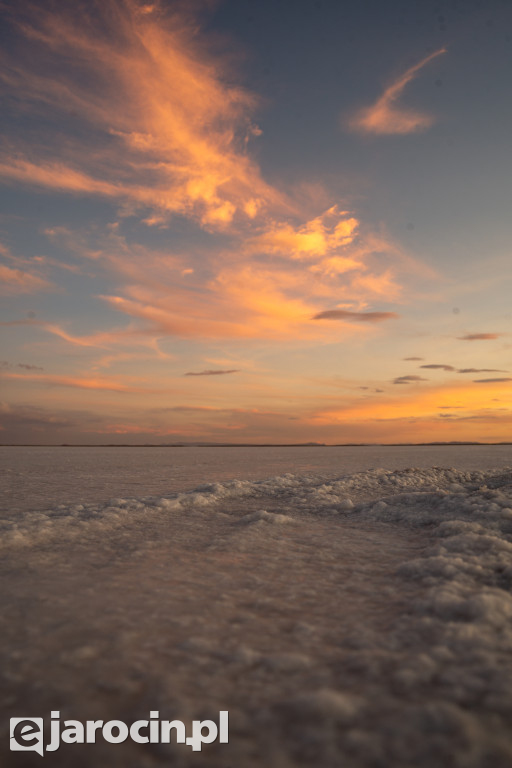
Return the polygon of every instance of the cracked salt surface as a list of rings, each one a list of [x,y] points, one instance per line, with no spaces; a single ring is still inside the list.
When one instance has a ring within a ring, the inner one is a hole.
[[[56,766],[228,766],[305,766],[369,768],[424,767],[511,768],[512,756],[512,470],[486,472],[436,468],[397,470],[370,470],[331,478],[289,474],[261,481],[226,481],[171,495],[78,504],[21,512],[3,520],[1,559],[4,594],[0,622],[0,650],[3,674],[0,698],[4,728],[9,716],[47,716],[57,708],[63,718],[136,720],[157,709],[165,719],[214,719],[221,708],[230,712],[230,745],[210,744],[197,754],[182,746],[122,744],[64,745],[45,760]],[[40,756],[9,753],[2,738],[2,766],[35,765]]]

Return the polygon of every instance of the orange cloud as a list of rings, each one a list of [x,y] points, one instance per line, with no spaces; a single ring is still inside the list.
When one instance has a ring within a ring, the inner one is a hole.
[[[38,186],[70,192],[86,193],[112,197],[121,197],[125,193],[122,186],[95,179],[85,173],[81,172],[57,162],[51,163],[37,163],[21,158],[5,159],[0,163],[0,177],[30,184],[34,186]]]
[[[374,105],[359,111],[349,122],[349,127],[354,130],[366,133],[381,134],[406,134],[424,130],[432,125],[434,118],[427,114],[414,110],[401,107],[396,104],[407,84],[412,81],[421,69],[438,56],[446,52],[446,48],[442,48],[423,59],[417,64],[410,68],[392,84],[388,87]]]
[[[137,213],[148,226],[165,227],[172,213],[187,216],[208,230],[220,229],[232,238],[221,253],[208,246],[184,256],[125,243],[115,222],[106,237],[89,234],[81,238],[60,228],[46,231],[95,265],[95,271],[104,268],[121,283],[100,298],[132,320],[128,327],[79,336],[52,322],[42,325],[48,332],[77,347],[106,349],[133,344],[150,347],[159,355],[158,339],[171,336],[206,339],[338,339],[349,333],[376,333],[367,319],[391,318],[395,313],[381,311],[384,304],[402,300],[401,272],[419,273],[419,267],[383,236],[369,234],[355,216],[333,204],[317,216],[299,214],[281,194],[265,182],[247,152],[247,141],[261,132],[250,119],[257,100],[243,89],[233,86],[222,62],[211,57],[184,18],[156,3],[146,12],[133,0],[106,0],[91,16],[87,2],[79,0],[50,13],[40,4],[29,5],[31,19],[20,24],[29,45],[0,76],[25,104],[50,109],[60,116],[65,133],[70,110],[95,139],[76,141],[71,130],[56,147],[54,131],[48,140],[29,149],[13,140],[16,151],[12,157],[0,156],[0,177],[76,194],[92,194],[120,202],[126,213]],[[325,311],[338,313],[338,323],[311,322],[313,317],[321,320]],[[76,67],[65,66],[71,54]]]
[[[0,265],[0,293],[5,294],[34,293],[39,291],[52,290],[53,286],[46,280],[28,272],[23,269],[14,269],[4,265]]]
[[[183,18],[157,4],[146,14],[136,2],[107,0],[91,14],[88,3],[80,2],[49,11],[39,4],[29,5],[18,24],[28,43],[4,69],[1,78],[18,99],[38,106],[42,103],[67,117],[71,111],[89,124],[101,141],[101,148],[92,148],[68,135],[66,143],[54,144],[52,153],[51,137],[44,152],[14,144],[15,155],[0,157],[0,177],[62,191],[106,196],[141,210],[149,208],[155,212],[143,219],[150,225],[161,223],[166,213],[177,213],[194,216],[206,227],[223,227],[237,216],[250,220],[269,205],[281,205],[282,197],[262,180],[258,169],[246,153],[247,138],[259,134],[249,118],[257,100],[249,93],[228,83],[229,78],[221,62],[213,60],[194,37],[195,31]],[[54,66],[46,68],[50,51]],[[67,66],[71,56],[75,66]]]
[[[8,372],[2,372],[2,378],[21,380],[31,382],[74,388],[94,390],[100,390],[131,393],[139,393],[150,392],[151,390],[126,384],[120,381],[103,377],[83,377],[63,376],[47,374],[32,374],[28,375]]]
[[[113,308],[134,319],[128,328],[77,336],[54,324],[47,324],[45,329],[78,346],[108,348],[133,342],[158,348],[156,340],[171,336],[194,338],[259,338],[270,339],[339,338],[341,333],[354,332],[354,323],[349,322],[328,326],[310,320],[327,306],[346,311],[368,310],[375,301],[387,303],[401,298],[402,288],[394,274],[403,271],[404,258],[395,245],[380,237],[357,233],[354,229],[354,219],[333,207],[312,221],[325,239],[316,250],[327,255],[309,254],[307,260],[290,258],[289,252],[268,254],[252,252],[254,238],[249,241],[247,252],[241,234],[229,249],[219,253],[204,251],[197,254],[181,255],[126,242],[116,228],[89,241],[82,234],[60,229],[47,230],[47,234],[53,241],[104,268],[122,283],[117,292],[100,297]],[[326,269],[325,264],[339,259],[343,266],[337,269]],[[344,235],[340,234],[342,227],[351,218]],[[314,229],[309,221],[304,229]],[[240,250],[235,250],[240,236]],[[406,269],[412,265],[405,260]]]
[[[135,347],[141,347],[149,349],[156,356],[163,359],[170,359],[172,356],[162,351],[159,346],[159,337],[147,328],[130,326],[126,328],[94,333],[80,336],[69,333],[58,325],[46,323],[39,323],[40,327],[55,336],[75,346],[84,348],[109,350],[119,347],[128,347],[131,351]],[[98,367],[108,366],[112,362],[118,360],[134,359],[136,355],[119,353],[105,356],[97,363]]]
[[[296,229],[288,223],[271,223],[263,234],[248,240],[246,244],[246,251],[280,254],[285,255],[292,259],[311,259],[325,255],[329,252],[353,242],[356,230],[359,224],[357,219],[348,215],[347,211],[339,211],[338,206],[333,206],[323,214]],[[348,258],[348,263],[354,266],[359,265]]]
[[[239,251],[229,250],[216,254],[202,252],[193,267],[187,266],[193,257],[151,250],[139,244],[129,244],[114,230],[94,244],[88,243],[81,236],[62,230],[48,232],[51,238],[111,271],[123,284],[117,292],[101,296],[110,306],[135,320],[128,328],[79,337],[54,324],[46,324],[46,330],[78,346],[108,348],[116,344],[138,343],[156,346],[159,338],[173,336],[204,338],[256,338],[273,339],[336,338],[355,326],[348,314],[337,326],[310,322],[328,305],[337,311],[354,312],[370,308],[371,303],[396,301],[403,291],[394,274],[402,267],[403,258],[394,246],[383,239],[359,235],[354,231],[355,219],[333,208],[305,225],[304,230],[315,231],[321,236],[308,255],[300,259],[290,258],[289,251],[274,254],[252,252],[255,240],[250,240],[246,253],[242,242]],[[204,277],[205,267],[212,276]],[[341,265],[334,269],[337,259]]]

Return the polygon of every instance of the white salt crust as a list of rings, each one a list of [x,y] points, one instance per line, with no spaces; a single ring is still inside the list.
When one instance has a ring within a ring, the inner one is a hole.
[[[179,537],[181,578],[187,578],[182,594],[197,605],[209,586],[192,554],[220,563],[214,574],[215,613],[205,599],[203,622],[184,606],[168,619],[187,636],[175,647],[182,666],[172,685],[177,716],[196,715],[204,701],[225,706],[232,711],[232,735],[228,751],[204,750],[200,757],[179,749],[166,753],[145,752],[134,765],[159,765],[163,755],[172,756],[177,765],[298,766],[392,768],[511,768],[512,757],[512,471],[482,472],[415,468],[398,471],[372,470],[338,478],[286,475],[259,482],[239,481],[204,485],[191,492],[156,498],[112,499],[107,503],[62,505],[54,509],[12,514],[1,522],[4,563],[30,562],[35,574],[61,568],[65,552],[105,550],[122,537],[124,552],[131,552],[141,574],[146,560],[164,570],[162,530]],[[75,670],[85,664],[96,673],[108,630],[98,621],[93,638],[74,648],[60,647],[55,650]],[[131,595],[120,602],[130,659],[141,638]],[[383,560],[397,540],[396,558],[387,570],[378,560],[380,536]],[[227,580],[227,568],[238,569],[251,588]],[[173,700],[163,684],[154,694],[165,704]],[[382,603],[382,625],[371,625],[377,604]],[[131,759],[125,751],[108,758],[112,765]],[[200,694],[189,684],[192,679],[207,681]],[[34,651],[29,647],[21,655],[29,667]],[[242,628],[256,617],[249,632]],[[20,672],[24,687],[31,681]],[[226,633],[228,617],[234,628]],[[161,653],[160,635],[154,645]],[[106,570],[118,579],[118,570]],[[283,616],[287,623],[275,628]]]

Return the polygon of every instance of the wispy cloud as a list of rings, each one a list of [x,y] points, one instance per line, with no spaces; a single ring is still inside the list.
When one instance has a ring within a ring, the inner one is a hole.
[[[425,359],[422,357],[418,357],[412,356],[410,357],[406,357],[402,359],[405,361],[421,361]]]
[[[103,268],[121,284],[116,291],[100,297],[114,309],[134,319],[123,336],[122,329],[79,336],[55,324],[46,325],[47,330],[76,345],[108,347],[117,336],[120,344],[170,336],[212,338],[262,338],[276,340],[286,338],[329,338],[339,332],[333,324],[309,322],[325,305],[344,306],[344,311],[357,313],[370,304],[400,300],[402,289],[398,276],[402,268],[403,258],[393,243],[353,232],[353,242],[341,243],[333,231],[346,219],[346,213],[331,210],[319,217],[326,229],[319,242],[299,259],[281,242],[283,250],[266,252],[261,240],[256,251],[255,238],[244,239],[241,232],[230,248],[219,253],[206,250],[199,255],[179,254],[127,242],[117,230],[91,235],[56,228],[47,233],[52,242],[94,263],[96,270]],[[301,230],[301,226],[288,223],[289,231]],[[370,324],[373,319],[370,315],[357,324]]]
[[[44,267],[53,267],[80,275],[84,275],[85,273],[79,265],[65,262],[51,257],[38,255],[31,258],[31,263]]]
[[[41,291],[53,290],[54,288],[50,282],[36,275],[30,273],[22,269],[14,269],[5,265],[0,265],[0,293],[4,295],[14,294],[33,293]]]
[[[123,381],[113,379],[99,376],[95,377],[89,376],[67,376],[37,373],[29,374],[24,374],[12,372],[3,372],[2,377],[7,379],[11,379],[33,383],[82,389],[93,390],[100,390],[124,393],[148,393],[152,391],[143,387],[132,385]]]
[[[401,292],[400,285],[388,274],[371,274],[372,281],[360,285],[365,275],[324,277],[313,280],[309,271],[304,269],[301,263],[290,262],[287,256],[268,261],[266,257],[235,261],[235,254],[227,253],[217,268],[217,272],[207,283],[195,284],[193,292],[181,278],[165,279],[158,285],[148,285],[147,268],[142,260],[137,268],[141,279],[132,280],[117,294],[102,297],[111,307],[141,321],[156,334],[170,336],[213,338],[296,339],[329,337],[337,332],[335,327],[328,328],[322,323],[310,323],[311,318],[323,312],[322,305],[344,302],[349,307],[344,318],[347,323],[368,323],[383,319],[391,319],[396,313],[380,313],[373,317],[370,312],[364,318],[357,309],[375,301],[395,301]]]
[[[127,328],[78,334],[63,321],[40,324],[49,332],[76,347],[109,349],[132,343],[153,348],[159,354],[158,340],[170,336],[207,339],[332,339],[342,332],[371,333],[370,325],[399,316],[393,312],[362,312],[376,305],[405,301],[404,274],[416,279],[423,269],[386,235],[376,235],[353,213],[336,204],[305,211],[263,180],[259,167],[249,154],[250,139],[260,133],[252,119],[258,99],[234,84],[236,78],[221,59],[211,54],[199,36],[197,22],[177,11],[181,7],[156,4],[146,14],[132,0],[107,0],[92,14],[85,0],[51,10],[36,3],[21,7],[19,25],[27,45],[18,49],[0,76],[26,110],[54,114],[56,121],[38,143],[23,143],[23,137],[9,137],[13,152],[0,154],[0,177],[50,190],[104,197],[121,206],[121,213],[134,214],[149,226],[165,226],[172,215],[180,214],[210,233],[200,254],[171,252],[123,240],[118,223],[101,236],[91,231],[76,234],[57,227],[47,229],[47,237],[94,265],[96,278],[104,269],[118,284],[105,290],[100,298],[113,309],[131,318]],[[40,266],[57,266],[45,256]],[[217,230],[222,230],[223,244],[220,248]],[[76,67],[66,66],[71,54]]]
[[[46,137],[44,151],[18,140],[9,153],[0,158],[0,176],[18,182],[73,193],[99,195],[146,212],[146,223],[161,222],[161,217],[174,212],[196,217],[206,227],[222,227],[238,216],[252,220],[263,207],[280,205],[280,195],[263,181],[256,165],[247,157],[246,143],[260,132],[250,119],[257,100],[250,93],[228,83],[231,79],[223,63],[211,57],[195,35],[195,25],[174,9],[155,3],[150,12],[142,13],[140,5],[130,0],[106,0],[92,12],[88,3],[79,1],[56,10],[31,2],[19,10],[18,27],[27,43],[11,61],[5,52],[1,80],[26,107],[49,107],[62,118],[60,128]],[[63,143],[60,134],[70,124],[69,111],[90,126],[90,134],[101,141],[95,146],[74,137],[71,129]],[[53,65],[47,66],[50,51]]]
[[[105,355],[98,363],[98,367],[108,366],[112,361],[134,359],[135,355],[141,360],[141,353],[146,352],[152,356],[163,359],[171,359],[172,355],[162,351],[159,345],[159,339],[162,334],[149,327],[135,327],[134,323],[124,328],[116,328],[109,330],[80,335],[74,334],[57,324],[38,321],[37,325],[45,331],[75,347],[92,350],[113,350],[112,354]],[[130,352],[116,351],[128,348]]]
[[[508,382],[512,381],[512,378],[486,378],[488,379],[484,379],[474,380],[474,383],[491,383]]]
[[[419,71],[434,59],[445,53],[446,49],[442,48],[423,59],[417,64],[410,68],[385,90],[378,100],[371,106],[360,110],[349,122],[349,127],[353,130],[365,133],[380,134],[406,134],[424,130],[432,125],[435,120],[432,116],[417,110],[408,109],[396,104],[406,86],[416,77]]]
[[[229,370],[206,370],[198,372],[188,372],[183,375],[187,376],[211,376],[224,375],[231,374],[239,372],[239,369],[231,369]]]

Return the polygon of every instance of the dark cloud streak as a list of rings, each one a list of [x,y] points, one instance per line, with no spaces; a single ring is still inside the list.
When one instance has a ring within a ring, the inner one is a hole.
[[[473,383],[494,383],[507,382],[511,382],[512,378],[508,377],[510,378],[491,378],[485,379],[473,380]]]
[[[448,371],[455,371],[455,368],[453,366],[444,364],[425,364],[418,367],[425,369],[438,369]]]
[[[482,340],[494,340],[498,338],[504,334],[498,333],[475,333],[473,334],[467,334],[461,337],[455,337],[459,340],[471,341]]]
[[[346,310],[326,310],[317,314],[312,317],[313,320],[334,319],[345,320],[359,322],[379,322],[391,319],[396,319],[400,317],[397,313],[391,312],[370,312],[362,313]]]
[[[228,370],[206,370],[198,372],[188,372],[183,375],[185,376],[206,376],[225,375],[234,373],[239,372],[239,369],[230,369]]]
[[[466,369],[458,369],[457,372],[458,373],[464,374],[469,373],[492,372],[508,372],[508,371],[501,369],[484,369],[468,368]]]
[[[7,370],[11,370],[15,368],[20,368],[29,371],[43,371],[45,368],[38,366],[29,364],[21,363],[13,364],[7,361],[0,361],[0,369]]]
[[[405,384],[415,382],[424,381],[428,381],[428,379],[415,375],[406,375],[398,377],[393,380],[393,384]]]

